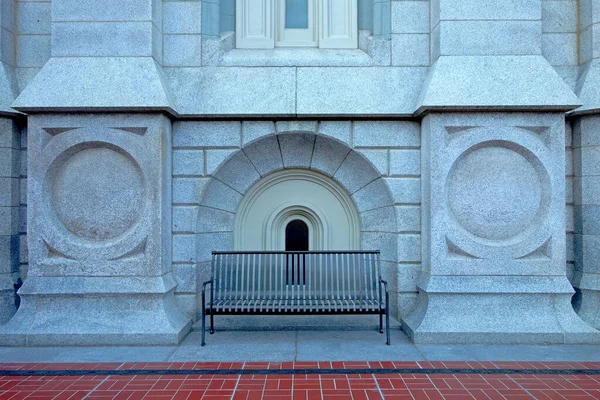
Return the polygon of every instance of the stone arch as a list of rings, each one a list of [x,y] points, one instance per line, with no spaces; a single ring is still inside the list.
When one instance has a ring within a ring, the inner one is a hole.
[[[393,197],[380,172],[362,155],[341,141],[324,135],[303,131],[280,131],[276,134],[269,134],[250,142],[229,156],[214,172],[207,183],[201,196],[197,218],[197,246],[198,280],[202,280],[210,269],[211,250],[233,250],[234,242],[235,216],[242,198],[254,184],[264,177],[285,169],[306,169],[315,171],[333,180],[345,190],[354,203],[359,214],[361,238],[360,249],[381,249],[382,274],[390,282],[392,291],[397,285],[397,225]]]

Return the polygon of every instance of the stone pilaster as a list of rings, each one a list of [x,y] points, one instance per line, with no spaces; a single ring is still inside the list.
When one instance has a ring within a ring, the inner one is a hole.
[[[499,1],[495,2],[434,0],[432,4],[432,55],[434,60],[417,109],[424,117],[422,127],[422,231],[423,269],[418,286],[420,292],[417,309],[403,321],[404,328],[416,343],[600,343],[600,333],[581,320],[571,307],[572,288],[566,276],[565,259],[565,180],[564,113],[580,105],[578,99],[541,54],[541,1]]]
[[[172,111],[162,78],[162,0],[109,1],[100,3],[92,1],[57,0],[52,2],[52,58],[13,104],[16,109],[28,113],[28,239],[29,261],[28,276],[20,290],[21,306],[13,318],[0,329],[0,343],[19,346],[70,345],[147,345],[176,344],[189,330],[191,323],[176,306],[173,295],[177,284],[171,268],[171,123],[165,114]]]

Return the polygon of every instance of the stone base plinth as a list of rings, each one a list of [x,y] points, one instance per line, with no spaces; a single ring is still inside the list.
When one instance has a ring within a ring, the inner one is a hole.
[[[509,277],[460,277],[437,276],[425,278],[419,287],[421,291],[418,305],[415,311],[402,321],[403,329],[416,344],[593,344],[600,343],[600,332],[588,325],[578,317],[571,306],[570,302],[573,291],[565,277]]]
[[[175,305],[173,293],[175,286],[174,278],[170,274],[162,277],[132,277],[110,278],[86,277],[29,277],[19,292],[22,301],[21,306],[13,318],[5,325],[0,327],[0,345],[17,346],[84,346],[123,345],[127,346],[168,345],[177,345],[189,331],[192,323]]]
[[[581,299],[580,297],[579,305],[576,308],[577,314],[586,322],[596,329],[600,329],[600,274],[576,271],[573,281],[574,285],[580,290]]]

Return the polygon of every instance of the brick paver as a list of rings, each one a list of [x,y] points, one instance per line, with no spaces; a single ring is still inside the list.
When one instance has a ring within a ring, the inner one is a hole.
[[[214,363],[82,363],[62,364],[20,363],[0,364],[0,399],[91,399],[113,399],[117,400],[154,399],[252,400],[256,399],[289,400],[329,399],[334,400],[399,399],[424,400],[447,399],[481,399],[485,400],[506,399],[600,399],[600,363],[476,362],[353,362]]]

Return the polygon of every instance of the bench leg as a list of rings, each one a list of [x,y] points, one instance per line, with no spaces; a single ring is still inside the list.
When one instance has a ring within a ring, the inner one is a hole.
[[[389,307],[389,294],[390,293],[386,292],[386,330],[387,340],[386,344],[389,345],[391,345],[390,336],[390,326]]]
[[[202,295],[202,314],[201,318],[202,318],[201,338],[201,346],[205,346],[205,319],[206,315],[205,298],[205,294],[203,290]]]
[[[382,335],[384,333],[383,330],[383,315],[380,311],[379,316],[379,331]]]
[[[211,311],[210,318],[210,323],[211,327],[210,328],[210,334],[214,334],[214,316],[212,312]]]

